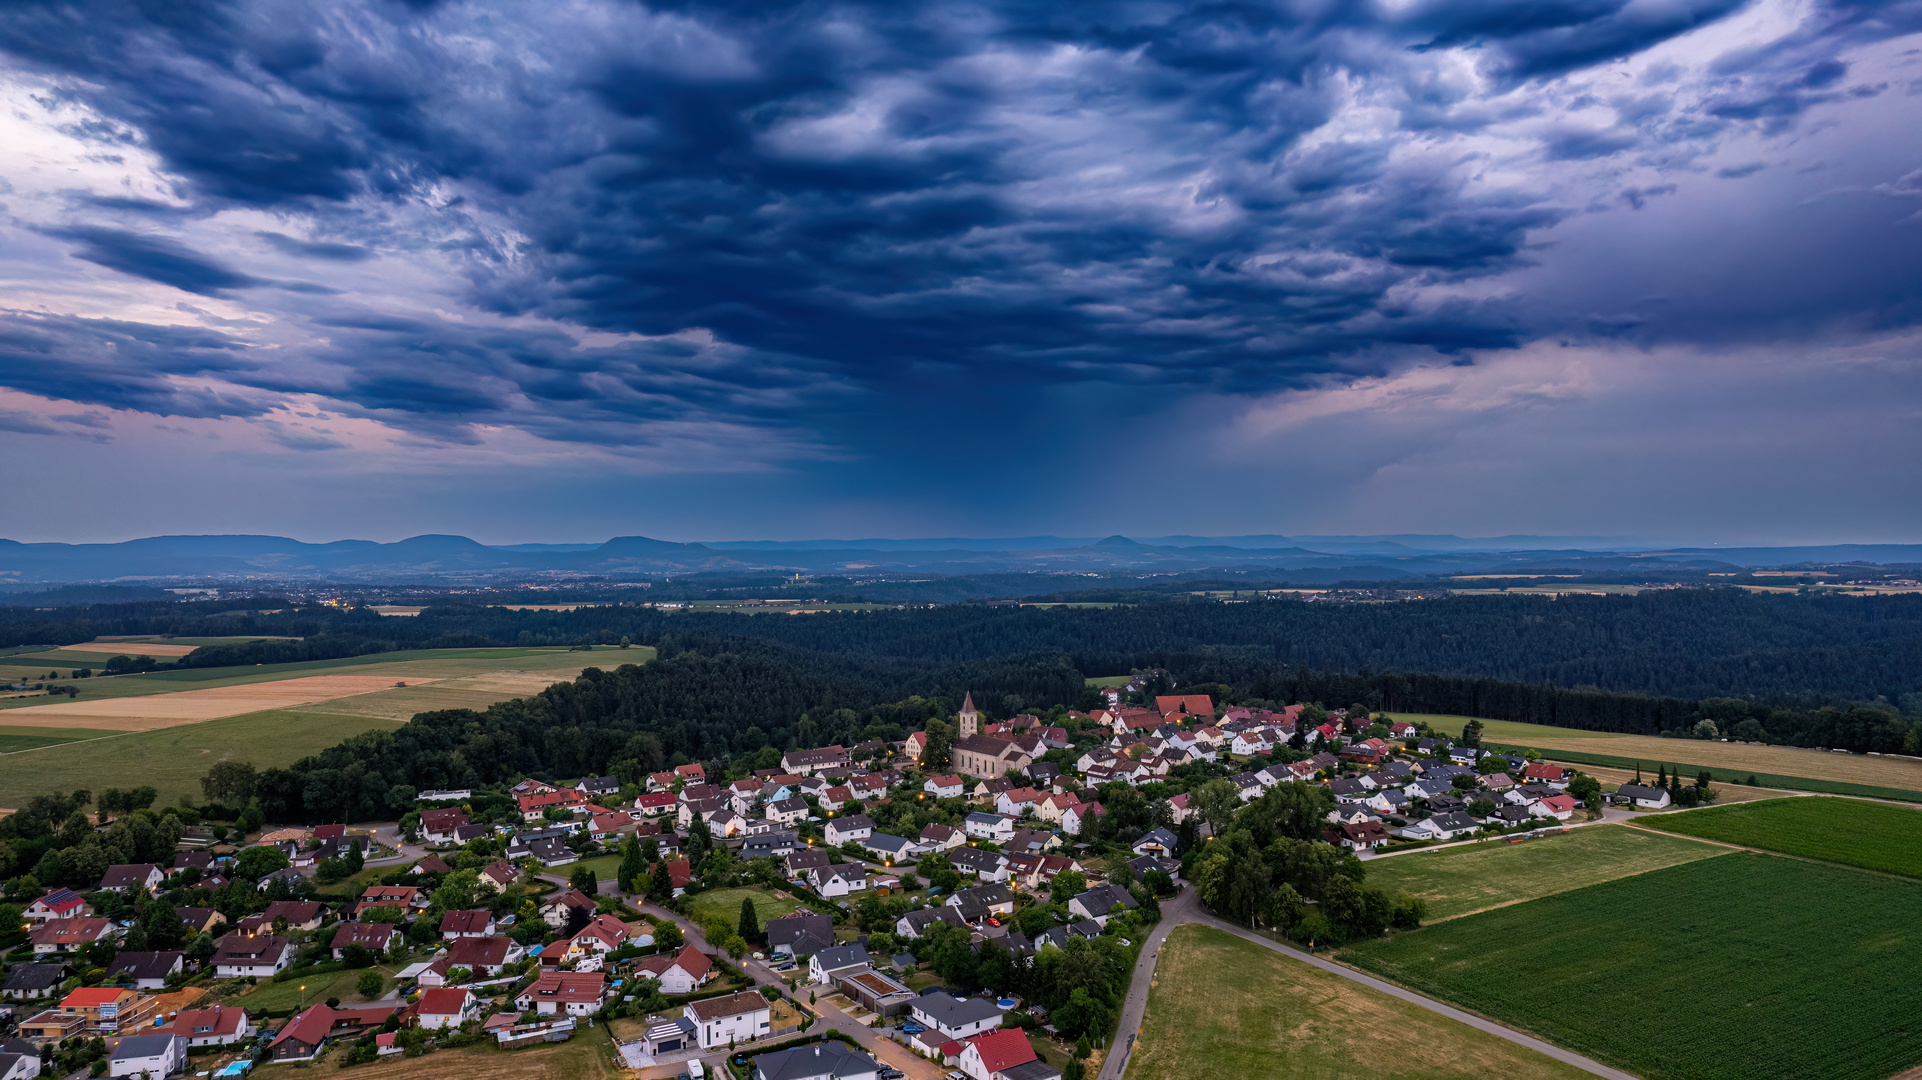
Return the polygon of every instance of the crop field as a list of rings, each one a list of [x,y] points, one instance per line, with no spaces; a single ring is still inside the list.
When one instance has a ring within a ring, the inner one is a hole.
[[[1132,676],[1124,675],[1116,676],[1088,677],[1084,679],[1084,683],[1087,687],[1101,689],[1101,688],[1124,687],[1131,681]]]
[[[480,649],[401,652],[344,660],[242,668],[191,669],[84,681],[78,700],[55,708],[80,712],[89,707],[128,712],[107,722],[123,730],[76,730],[79,726],[52,728],[61,713],[19,713],[19,706],[45,703],[45,696],[1,702],[0,737],[0,806],[17,806],[26,798],[51,791],[145,783],[160,789],[160,803],[169,805],[182,795],[200,796],[198,782],[215,760],[248,761],[262,768],[287,765],[366,730],[390,729],[421,711],[452,707],[482,708],[575,677],[583,666],[645,662],[654,650],[597,648],[590,654],[544,647],[540,649]],[[369,679],[379,690],[291,708],[269,708],[197,722],[168,721],[174,726],[157,727],[154,723],[193,691],[228,688],[273,691],[272,683],[322,677]],[[144,721],[151,730],[127,732]]]
[[[1666,831],[1913,877],[1922,877],[1922,811],[1853,799],[1798,797],[1647,817],[1637,824]]]
[[[1348,948],[1340,959],[1433,996],[1465,1006],[1641,1076],[1726,1080],[1771,1080],[1817,1076],[1830,1080],[1881,1080],[1922,1063],[1922,980],[1922,883],[1773,856],[1736,852],[1489,911]]]
[[[173,693],[22,706],[0,714],[0,725],[11,726],[18,724],[118,731],[141,731],[194,723],[224,717],[285,708],[370,693],[395,686],[396,681],[375,673],[344,675],[310,675],[290,679],[181,691]]]
[[[1175,1080],[1286,1077],[1373,1080],[1506,1077],[1521,1080],[1582,1077],[1587,1074],[1535,1052],[1209,927],[1190,924],[1172,930],[1159,958],[1139,1040],[1128,1070],[1129,1080]]]
[[[1517,844],[1500,842],[1413,852],[1367,862],[1367,882],[1393,892],[1402,889],[1427,901],[1429,921],[1440,921],[1495,907],[1525,901],[1727,853],[1725,848],[1614,825],[1595,825]]]
[[[1791,787],[1840,793],[1922,800],[1922,761],[1907,758],[1833,753],[1809,749],[1585,731],[1541,725],[1483,720],[1485,742],[1537,748],[1555,760],[1632,767],[1638,762],[1651,774],[1660,764],[1706,767],[1716,771],[1716,780],[1738,780],[1754,773],[1764,786]],[[1416,722],[1424,720],[1457,738],[1468,716],[1392,714]],[[1821,786],[1786,781],[1817,781]]]

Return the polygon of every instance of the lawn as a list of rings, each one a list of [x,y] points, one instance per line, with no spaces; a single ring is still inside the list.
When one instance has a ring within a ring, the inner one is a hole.
[[[266,1010],[281,1012],[298,1009],[303,1001],[308,1005],[336,996],[346,1007],[366,1000],[356,991],[356,983],[362,972],[359,968],[334,972],[325,972],[282,982],[264,981],[248,992],[232,999],[231,1003],[252,1010]],[[383,993],[393,989],[393,975],[397,969],[387,965],[379,965],[375,968],[384,976]]]
[[[521,1049],[501,1050],[490,1042],[452,1050],[441,1050],[416,1058],[395,1057],[359,1066],[345,1072],[331,1069],[331,1061],[320,1068],[359,1080],[606,1080],[634,1074],[616,1065],[613,1047],[604,1024],[580,1028],[567,1043],[541,1044]],[[262,1066],[258,1074],[300,1076],[292,1071],[304,1065],[274,1066]]]
[[[1762,786],[1917,801],[1922,801],[1922,761],[1899,757],[1844,754],[1799,748],[1621,734],[1483,719],[1485,742],[1512,748],[1534,747],[1556,761],[1633,768],[1639,764],[1651,775],[1660,764],[1683,765],[1689,774],[1707,767],[1721,783],[1739,783],[1753,773]],[[1390,714],[1398,718],[1428,722],[1456,739],[1470,717],[1432,714]]]
[[[1922,1063],[1922,981],[1922,884],[1768,855],[1732,853],[1457,919],[1349,948],[1341,959],[1431,995],[1478,1011],[1641,1076],[1744,1080],[1819,1076],[1832,1080],[1879,1080]]]
[[[708,918],[721,917],[731,926],[738,925],[742,898],[753,898],[758,920],[763,926],[770,920],[790,913],[805,906],[794,900],[783,900],[774,896],[772,890],[756,887],[743,887],[712,890],[699,893],[689,899],[690,916],[697,925]]]
[[[96,738],[102,734],[98,731],[79,729],[37,728],[0,728],[0,754]]]
[[[1464,1078],[1577,1078],[1587,1074],[1537,1053],[1209,927],[1191,924],[1175,928],[1162,948],[1137,1048],[1128,1069],[1129,1080],[1175,1080],[1286,1077],[1374,1080]]]
[[[1922,830],[1922,811],[1853,799],[1796,797],[1649,817],[1640,823],[1650,828],[1913,877],[1922,877],[1922,844],[1916,837]]]
[[[1427,901],[1429,921],[1438,921],[1509,903],[1529,900],[1686,862],[1726,854],[1728,849],[1614,825],[1595,825],[1517,844],[1500,842],[1422,851],[1367,862],[1368,882],[1392,892],[1403,889]]]
[[[608,854],[579,860],[573,864],[557,869],[571,877],[575,867],[582,866],[591,867],[595,872],[597,880],[613,880],[617,878],[621,856],[617,854]]]
[[[1128,675],[1118,675],[1116,676],[1088,677],[1084,679],[1084,685],[1091,688],[1098,688],[1125,687],[1133,678]]]

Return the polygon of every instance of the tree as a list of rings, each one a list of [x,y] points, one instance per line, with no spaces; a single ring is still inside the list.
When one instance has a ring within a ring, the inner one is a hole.
[[[755,906],[752,897],[743,897],[741,904],[738,927],[739,936],[749,942],[760,940],[762,933]]]
[[[639,880],[645,875],[647,864],[644,860],[640,842],[637,837],[630,835],[622,843],[622,855],[617,873],[618,887],[621,892],[628,893],[635,891]]]
[[[1200,816],[1217,834],[1221,833],[1232,818],[1240,803],[1240,792],[1234,783],[1226,779],[1215,779],[1207,782],[1193,792],[1192,801],[1195,810]]]
[[[1464,746],[1479,749],[1485,725],[1478,719],[1471,719],[1464,727],[1460,742]]]
[[[672,877],[664,859],[654,863],[650,873],[647,892],[649,898],[659,904],[664,904],[673,897]]]
[[[927,721],[924,729],[927,737],[926,745],[921,756],[920,765],[924,771],[936,771],[949,767],[951,761],[953,738],[952,729],[943,721],[931,718]]]
[[[1477,819],[1486,819],[1493,816],[1498,808],[1493,800],[1484,797],[1472,800],[1468,805],[1468,811],[1471,816]]]
[[[289,866],[291,861],[279,848],[265,846],[245,848],[235,859],[235,872],[239,878],[252,882]]]
[[[190,942],[185,950],[185,959],[196,962],[204,962],[212,958],[218,950],[217,943],[209,933],[203,930]]]
[[[594,896],[598,890],[598,880],[595,870],[591,866],[584,864],[577,864],[569,877],[569,884],[589,897]]]
[[[1057,874],[1050,884],[1050,896],[1055,900],[1064,901],[1078,895],[1087,889],[1087,883],[1084,875],[1078,871],[1066,870]]]
[[[200,781],[203,794],[208,801],[231,807],[242,807],[253,797],[256,781],[256,769],[251,762],[220,761],[214,764]]]

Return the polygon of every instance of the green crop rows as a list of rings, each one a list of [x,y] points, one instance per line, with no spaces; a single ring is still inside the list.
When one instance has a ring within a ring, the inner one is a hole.
[[[1693,764],[1674,766],[1690,779],[1703,770],[1710,772],[1713,783],[1740,784],[1753,775],[1759,786],[1787,790],[1797,790],[1922,803],[1922,793],[1914,790],[1765,773],[1756,773],[1749,770]],[[1656,759],[1542,748],[1540,752],[1546,760],[1577,765],[1587,764],[1624,769],[1652,767]],[[1520,754],[1530,747],[1484,741],[1483,746],[1500,752]]]
[[[1922,884],[1830,866],[1750,853],[1732,853],[1461,918],[1347,949],[1341,958],[1405,985],[1476,1010],[1641,1076],[1698,1080],[1772,1080],[1819,1076],[1831,1080],[1882,1080],[1922,1061]]]
[[[1761,801],[1645,818],[1639,824],[1661,830],[1913,877],[1922,877],[1922,812],[1861,800],[1810,797]]]

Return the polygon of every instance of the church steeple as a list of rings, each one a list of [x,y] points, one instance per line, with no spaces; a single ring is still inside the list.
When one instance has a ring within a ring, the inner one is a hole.
[[[971,691],[964,696],[964,701],[958,717],[958,733],[961,738],[979,734],[980,730],[980,716],[972,700]]]

